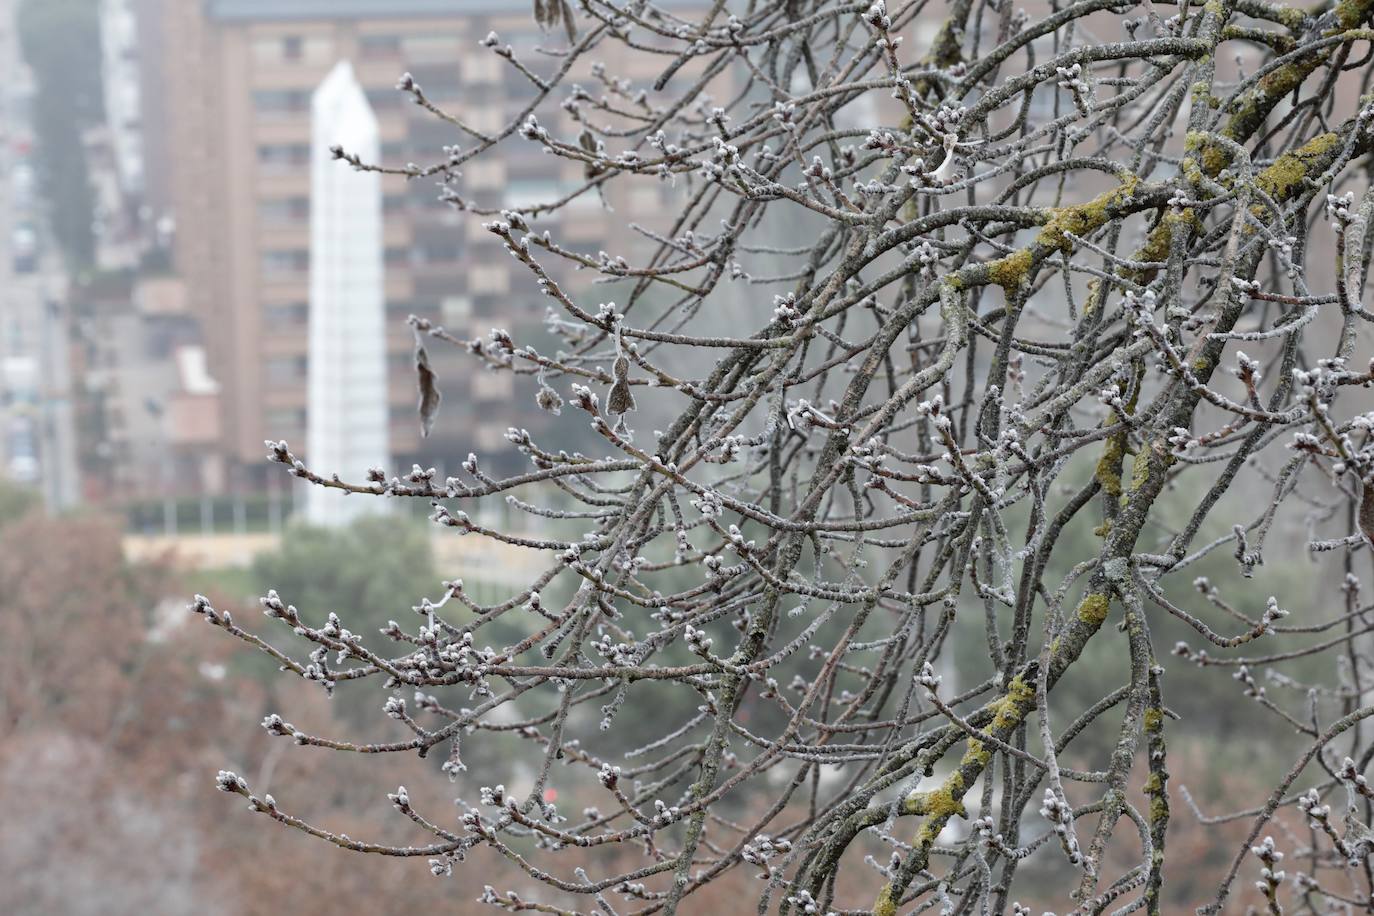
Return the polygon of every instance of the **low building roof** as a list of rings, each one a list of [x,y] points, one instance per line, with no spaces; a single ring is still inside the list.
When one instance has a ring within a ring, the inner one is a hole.
[[[499,13],[509,13],[523,7],[508,0],[205,0],[209,17],[223,21],[282,21],[308,19],[435,17]],[[705,6],[705,0],[659,0],[660,5],[671,7]]]
[[[207,0],[207,11],[212,18],[227,21],[259,21],[306,19],[369,18],[398,18],[412,16],[447,16],[509,10],[510,4],[495,0]]]

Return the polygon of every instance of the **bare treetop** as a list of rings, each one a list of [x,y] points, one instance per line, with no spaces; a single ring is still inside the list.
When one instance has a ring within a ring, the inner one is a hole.
[[[494,33],[470,53],[495,55],[529,84],[530,104],[495,134],[435,105],[408,73],[397,87],[453,128],[454,143],[425,165],[372,164],[338,148],[344,163],[440,182],[445,200],[496,236],[549,300],[546,329],[512,327],[471,342],[413,318],[424,428],[445,422],[428,348],[457,344],[487,369],[532,377],[549,427],[507,433],[529,470],[500,477],[472,454],[456,476],[310,467],[277,441],[268,456],[317,486],[432,503],[435,524],[541,553],[546,571],[493,605],[453,581],[379,636],[270,593],[263,608],[314,648],[305,659],[275,633],[254,636],[200,598],[192,609],[325,689],[367,679],[397,737],[370,745],[303,732],[275,714],[263,726],[302,745],[366,753],[436,753],[464,795],[457,812],[417,810],[403,787],[389,797],[429,840],[413,847],[380,845],[308,825],[228,771],[218,784],[270,817],[350,850],[423,858],[447,875],[479,844],[499,850],[511,866],[483,899],[511,910],[697,913],[692,896],[735,869],[748,873],[760,912],[1026,912],[1021,899],[1083,913],[1169,907],[1169,823],[1180,818],[1164,743],[1173,719],[1167,662],[1205,677],[1222,707],[1261,705],[1276,736],[1302,738],[1245,817],[1253,829],[1197,905],[1219,912],[1240,881],[1303,911],[1370,898],[1369,681],[1370,617],[1354,567],[1374,536],[1374,466],[1366,296],[1374,199],[1364,173],[1374,141],[1370,0],[1297,9],[1256,0],[1211,0],[1199,6],[1087,0],[1022,10],[1009,1],[674,3],[538,0],[546,47],[523,58]],[[667,184],[680,202],[660,230],[636,223],[642,250],[588,254],[561,236],[579,205]],[[530,146],[547,154],[547,172],[586,176],[562,196],[515,210],[485,210],[463,187],[464,168]],[[1281,553],[1312,554],[1342,606],[1319,605],[1305,580],[1257,608],[1230,591]],[[477,763],[481,742],[521,738],[529,775],[513,786],[509,761]],[[1291,683],[1316,655],[1324,682],[1274,701],[1259,680]],[[534,523],[500,531],[474,509],[503,498]],[[1086,695],[1069,677],[1091,653],[1114,686]],[[1260,841],[1276,815],[1295,811],[1314,831]],[[552,789],[593,806],[563,812],[550,802]]]

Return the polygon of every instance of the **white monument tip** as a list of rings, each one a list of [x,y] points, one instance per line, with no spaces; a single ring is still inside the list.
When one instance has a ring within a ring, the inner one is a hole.
[[[357,480],[371,467],[388,467],[388,419],[381,183],[377,173],[355,171],[332,157],[330,147],[337,144],[366,161],[376,161],[380,148],[378,123],[350,64],[342,61],[329,74],[312,97],[312,175],[307,444],[306,461],[322,473]],[[362,513],[386,511],[384,500],[362,498],[319,487],[306,488],[306,517],[312,524],[341,526]]]
[[[333,136],[321,138],[327,145],[340,144],[351,152],[350,144],[356,144],[370,138],[378,132],[378,124],[374,111],[357,79],[350,61],[344,60],[336,64],[314,92],[312,98],[312,117],[317,125],[326,125]]]

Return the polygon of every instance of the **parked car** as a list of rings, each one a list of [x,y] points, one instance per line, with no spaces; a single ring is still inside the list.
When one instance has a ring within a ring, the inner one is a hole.
[[[37,269],[38,255],[38,235],[32,224],[27,222],[22,222],[13,228],[11,238],[11,250],[14,272],[21,274],[33,273]]]
[[[20,161],[13,166],[11,173],[12,205],[15,210],[22,211],[30,209],[34,206],[36,181],[34,167],[27,162]]]
[[[36,438],[33,420],[26,417],[14,417],[11,422],[6,436],[7,468],[9,476],[14,480],[24,483],[31,483],[38,480],[40,468],[36,452]]]

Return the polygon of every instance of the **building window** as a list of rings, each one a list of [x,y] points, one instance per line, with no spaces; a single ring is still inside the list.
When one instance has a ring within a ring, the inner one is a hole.
[[[411,261],[410,254],[410,249],[405,247],[389,247],[385,249],[384,258],[385,265],[389,267],[399,267],[408,265]]]
[[[444,323],[452,325],[459,325],[471,317],[472,311],[472,300],[467,296],[445,296],[441,302],[441,313]]]
[[[417,210],[431,210],[442,209],[448,206],[442,199],[434,186],[426,182],[413,182],[410,187],[408,196],[412,207]]]
[[[302,196],[295,197],[267,199],[259,201],[259,217],[262,224],[275,226],[294,225],[309,221],[309,198]]]
[[[375,60],[394,59],[400,56],[401,48],[401,41],[399,37],[394,35],[362,35],[359,40],[359,54],[364,59]]]
[[[456,63],[457,57],[447,59],[444,66],[417,64],[411,70],[416,81],[431,99],[454,98],[458,95],[461,86],[460,71]]]
[[[428,34],[407,36],[401,40],[401,50],[406,60],[414,64],[435,63],[455,63],[464,52],[463,45],[457,35]]]
[[[279,116],[303,113],[309,109],[309,94],[302,90],[258,90],[253,93],[254,108],[260,116]]]
[[[436,307],[433,301],[417,299],[402,299],[400,300],[389,300],[386,304],[386,309],[399,315],[415,314],[420,315],[433,315]]]
[[[507,400],[513,396],[513,377],[511,373],[482,372],[472,375],[472,395],[475,400],[484,401],[500,401]]]
[[[398,108],[401,102],[401,93],[393,87],[373,88],[365,90],[365,94],[371,107],[376,111],[392,110]]]
[[[427,211],[431,212],[446,209],[449,205],[442,200],[432,189],[423,189],[416,183],[415,191],[409,199],[412,209],[421,212]]]
[[[306,411],[302,408],[276,408],[267,410],[265,414],[265,422],[267,433],[282,437],[285,431],[303,432],[306,426]]]
[[[265,361],[264,370],[267,381],[272,384],[291,384],[296,383],[304,379],[307,371],[307,361],[305,356],[271,357]]]
[[[507,112],[502,108],[496,105],[482,105],[469,112],[468,122],[473,129],[490,134],[499,133],[506,125]]]
[[[504,264],[478,264],[471,269],[468,275],[468,287],[471,292],[476,294],[505,293],[509,291],[509,272]]]
[[[301,168],[309,164],[311,152],[310,146],[306,144],[266,144],[258,146],[258,163],[264,171],[279,173]]]
[[[484,190],[500,188],[504,184],[506,175],[505,166],[501,160],[495,158],[491,159],[479,158],[471,161],[464,167],[465,186],[470,190]]]
[[[265,305],[263,312],[264,323],[269,329],[280,330],[305,327],[308,323],[309,305],[303,301],[294,303]]]
[[[503,60],[495,54],[465,54],[460,61],[462,69],[462,77],[464,84],[471,86],[495,84],[502,79],[502,70]]]
[[[480,319],[485,319],[503,316],[505,304],[509,302],[509,297],[484,295],[473,298],[473,314]]]
[[[536,55],[546,39],[541,31],[535,30],[524,30],[518,31],[502,30],[501,37],[504,42],[510,45],[518,58],[529,59],[531,55]]]
[[[448,263],[458,260],[460,253],[458,243],[432,239],[426,239],[419,242],[413,250],[417,263],[426,264]]]
[[[325,36],[298,35],[266,35],[253,41],[252,48],[252,56],[257,64],[270,66],[275,65],[326,62],[331,55],[331,40]]]
[[[550,203],[560,198],[564,192],[557,181],[545,179],[512,179],[507,182],[503,202],[503,208],[516,210]]]
[[[302,249],[292,249],[288,250],[271,250],[262,252],[262,272],[266,275],[290,275],[306,272],[309,268],[309,251]]]

